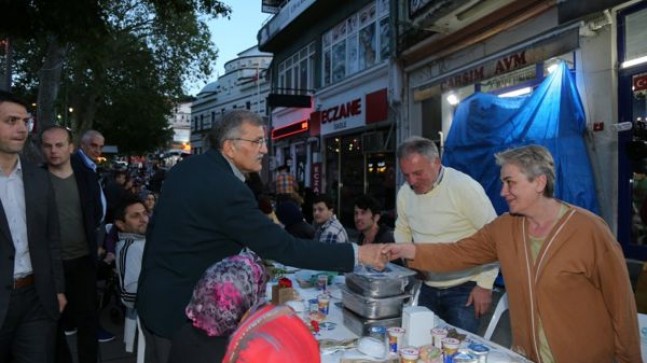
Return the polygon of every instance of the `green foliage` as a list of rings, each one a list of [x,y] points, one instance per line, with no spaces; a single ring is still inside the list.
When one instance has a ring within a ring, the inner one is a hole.
[[[120,150],[129,153],[146,153],[167,145],[171,137],[167,119],[176,100],[185,97],[183,85],[206,79],[212,72],[212,66],[217,54],[205,21],[210,18],[229,15],[231,9],[221,1],[204,0],[32,0],[4,2],[0,0],[0,7],[8,10],[12,17],[1,16],[0,37],[7,35],[11,37],[14,48],[14,91],[35,101],[40,87],[55,87],[50,94],[56,98],[53,106],[57,114],[66,114],[62,121],[72,126],[77,134],[93,127],[105,134],[107,144],[117,144]],[[64,47],[64,59],[54,62],[55,67],[63,67],[59,80],[51,84],[43,81],[43,63],[51,53],[47,51],[54,38]],[[72,106],[73,113],[63,112]]]

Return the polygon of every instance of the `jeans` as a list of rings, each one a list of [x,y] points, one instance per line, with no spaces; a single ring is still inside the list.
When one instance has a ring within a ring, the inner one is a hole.
[[[427,307],[431,310],[439,317],[447,323],[462,329],[476,334],[479,328],[480,319],[475,316],[474,304],[469,306],[465,306],[472,290],[476,285],[472,280],[463,284],[454,287],[446,288],[437,288],[431,287],[423,283],[421,288],[418,305]]]

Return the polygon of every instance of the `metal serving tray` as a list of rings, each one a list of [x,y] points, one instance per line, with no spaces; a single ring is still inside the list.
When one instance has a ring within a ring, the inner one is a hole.
[[[343,305],[348,309],[365,318],[374,319],[380,319],[400,316],[402,311],[403,302],[411,296],[407,294],[382,298],[374,298],[358,294],[350,290],[345,286],[341,287]]]
[[[415,279],[416,272],[404,267],[389,263],[383,271],[378,271],[368,267],[363,266],[359,266],[355,268],[354,272],[346,274],[346,284],[350,290],[362,295],[376,298],[380,298],[405,294]]]
[[[342,309],[343,315],[343,323],[349,330],[360,337],[369,335],[370,329],[374,326],[382,326],[386,328],[393,327],[400,327],[403,319],[399,316],[391,318],[375,320],[371,319],[367,319],[360,316],[348,309]]]

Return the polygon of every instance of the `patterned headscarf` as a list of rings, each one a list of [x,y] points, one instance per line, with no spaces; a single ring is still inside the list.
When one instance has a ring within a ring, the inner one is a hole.
[[[226,258],[208,268],[195,286],[192,298],[185,310],[186,314],[193,322],[193,326],[204,331],[210,336],[227,336],[233,332],[244,313],[251,307],[265,299],[266,285],[268,276],[260,258],[251,251],[244,251],[237,255]]]

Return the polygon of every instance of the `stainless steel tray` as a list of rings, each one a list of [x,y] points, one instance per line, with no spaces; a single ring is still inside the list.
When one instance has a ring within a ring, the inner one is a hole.
[[[394,264],[389,263],[383,271],[377,271],[363,266],[356,268],[354,272],[346,274],[346,284],[350,290],[362,295],[377,298],[401,295],[409,292],[417,272]]]
[[[341,287],[343,305],[348,309],[365,318],[374,319],[380,319],[401,316],[403,302],[411,297],[407,294],[382,298],[376,298],[360,295],[350,290],[345,286]]]
[[[371,327],[376,326],[382,326],[386,328],[393,327],[400,327],[402,322],[401,316],[383,319],[373,320],[375,319],[367,319],[360,316],[348,309],[342,309],[343,315],[343,323],[350,331],[359,336],[365,336],[369,335]]]

